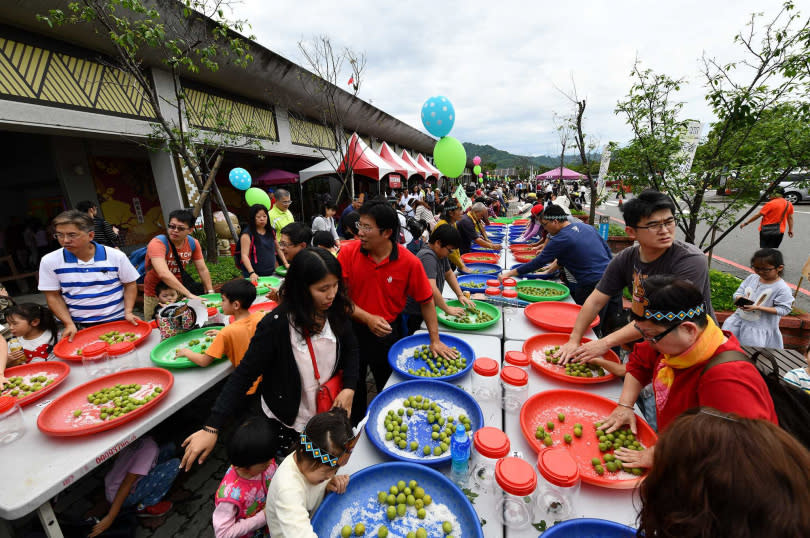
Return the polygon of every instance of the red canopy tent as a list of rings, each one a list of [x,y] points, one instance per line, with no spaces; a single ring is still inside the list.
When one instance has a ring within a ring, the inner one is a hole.
[[[578,180],[583,179],[587,176],[571,170],[567,168],[563,167],[562,170],[562,179],[567,180]],[[547,180],[552,180],[559,179],[561,175],[560,172],[560,167],[551,170],[546,172],[542,174],[536,176],[536,179]]]
[[[383,142],[380,148],[379,154],[389,165],[393,167],[395,171],[406,179],[413,175],[419,174],[416,167],[410,165],[394,153],[392,149],[388,146],[386,142]]]
[[[433,172],[419,165],[404,149],[401,155],[401,159],[407,164],[415,169],[417,174],[421,176],[426,179],[429,175],[434,175]]]
[[[299,178],[299,174],[278,169],[271,169],[264,173],[254,180],[256,184],[264,186],[271,185],[276,185],[293,183],[297,183]]]
[[[417,159],[417,163],[427,170],[428,170],[429,174],[427,175],[436,177],[438,179],[443,176],[440,171],[424,158],[422,154],[418,154]]]
[[[372,178],[379,181],[387,174],[394,172],[394,168],[380,156],[368,147],[364,141],[355,132],[349,141],[347,150],[338,168],[338,172],[345,172],[347,168],[352,170],[353,173]]]

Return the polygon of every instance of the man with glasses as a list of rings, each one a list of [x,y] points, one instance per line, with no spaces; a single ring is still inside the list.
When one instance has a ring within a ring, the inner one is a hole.
[[[634,304],[639,301],[642,282],[651,275],[670,274],[693,283],[702,293],[707,314],[713,318],[714,314],[711,305],[711,292],[706,258],[698,248],[675,239],[677,225],[674,203],[667,195],[649,188],[623,205],[622,210],[625,221],[627,234],[639,243],[632,247],[624,249],[610,262],[595,289],[583,304],[568,342],[562,346],[557,355],[565,363],[571,360],[581,362],[604,355],[608,349],[638,340],[638,335],[631,324],[600,339],[581,345],[581,340],[591,323],[612,297],[622,293],[626,287],[632,291]]]
[[[94,221],[88,214],[75,210],[60,213],[54,220],[55,236],[62,248],[46,255],[41,261],[39,271],[39,290],[45,294],[48,306],[53,313],[64,325],[63,337],[71,341],[80,327],[124,319],[136,325],[139,318],[132,313],[138,290],[136,282],[140,275],[121,251],[94,242]]]
[[[183,285],[180,267],[184,269],[192,260],[202,282],[203,288],[213,294],[213,287],[210,275],[204,260],[201,246],[194,237],[189,237],[195,221],[193,214],[187,210],[176,210],[169,213],[168,235],[159,235],[152,239],[147,246],[147,270],[144,281],[144,317],[151,320],[158,304],[155,288],[158,282],[162,281],[177,292],[191,299],[197,298],[197,295]],[[174,250],[179,258],[177,260]]]
[[[282,229],[289,224],[294,222],[294,218],[292,213],[289,209],[291,202],[290,192],[285,189],[278,189],[275,191],[276,203],[269,212],[269,222],[275,231],[277,237],[281,237]]]
[[[546,272],[552,272],[562,266],[572,274],[577,283],[572,290],[572,297],[577,304],[582,305],[589,297],[602,277],[612,258],[612,254],[606,242],[593,227],[579,222],[573,223],[568,221],[568,216],[562,207],[550,203],[542,213],[541,224],[549,235],[548,242],[539,255],[529,262],[521,265],[514,269],[505,271],[499,275],[499,279],[533,273],[549,264],[553,264]],[[617,293],[611,297],[599,314],[601,321],[600,329],[605,329],[604,325],[609,316],[618,313],[621,293]]]
[[[392,371],[388,363],[388,349],[402,337],[402,315],[408,297],[412,297],[419,306],[420,312],[426,323],[429,334],[431,351],[446,358],[455,358],[455,352],[439,340],[438,325],[432,288],[420,261],[399,242],[399,221],[396,211],[383,200],[376,200],[362,206],[359,211],[360,219],[357,225],[359,241],[343,246],[338,255],[349,296],[354,305],[352,317],[360,351],[360,380],[365,379],[367,364],[371,369],[378,391],[382,391]],[[367,404],[366,383],[360,382],[356,388],[351,416],[355,423],[365,415]]]

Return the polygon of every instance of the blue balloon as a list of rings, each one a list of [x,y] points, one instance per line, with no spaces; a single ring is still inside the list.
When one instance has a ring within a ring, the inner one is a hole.
[[[421,113],[421,117],[423,124],[428,132],[433,135],[440,138],[449,134],[454,124],[455,118],[454,108],[451,102],[445,96],[435,96],[429,98],[423,105]]]
[[[244,191],[251,187],[252,179],[249,173],[245,169],[241,168],[233,168],[229,173],[229,180],[233,187],[240,190]]]

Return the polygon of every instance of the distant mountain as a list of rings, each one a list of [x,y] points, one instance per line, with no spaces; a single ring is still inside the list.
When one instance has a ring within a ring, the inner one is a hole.
[[[559,166],[559,156],[533,156],[535,157],[517,155],[495,148],[490,145],[481,145],[465,142],[463,144],[469,160],[476,155],[481,157],[483,163],[495,162],[497,168],[516,168],[520,167],[524,168],[529,166],[542,167],[549,169],[555,168]],[[579,160],[573,156],[566,156],[566,165],[570,163],[579,163]]]

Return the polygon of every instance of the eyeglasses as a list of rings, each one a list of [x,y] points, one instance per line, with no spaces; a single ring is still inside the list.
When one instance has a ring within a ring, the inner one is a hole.
[[[86,232],[78,233],[68,233],[66,234],[57,232],[53,234],[54,239],[61,240],[67,239],[72,241],[82,236]]]
[[[776,269],[776,267],[756,267],[752,266],[753,271],[756,273],[767,273],[772,271]]]
[[[291,203],[291,199],[287,199],[285,200],[279,200],[277,203],[281,205],[287,205]]]
[[[283,248],[285,248],[293,246],[293,244],[285,241],[279,241],[279,246]]]
[[[678,219],[674,217],[662,221],[652,222],[645,226],[635,226],[632,228],[641,229],[646,229],[654,232],[659,231],[665,228],[673,228],[677,225]]]
[[[185,226],[171,225],[171,224],[166,227],[169,229],[175,231],[184,231],[188,229],[189,228]]]
[[[657,343],[659,342],[670,333],[676,329],[682,324],[679,322],[660,333],[654,336],[647,336],[642,329],[635,324],[633,326],[640,334],[643,339],[651,343]]]
[[[378,229],[376,227],[358,222],[355,225],[356,230],[359,232],[369,232],[374,229]]]

